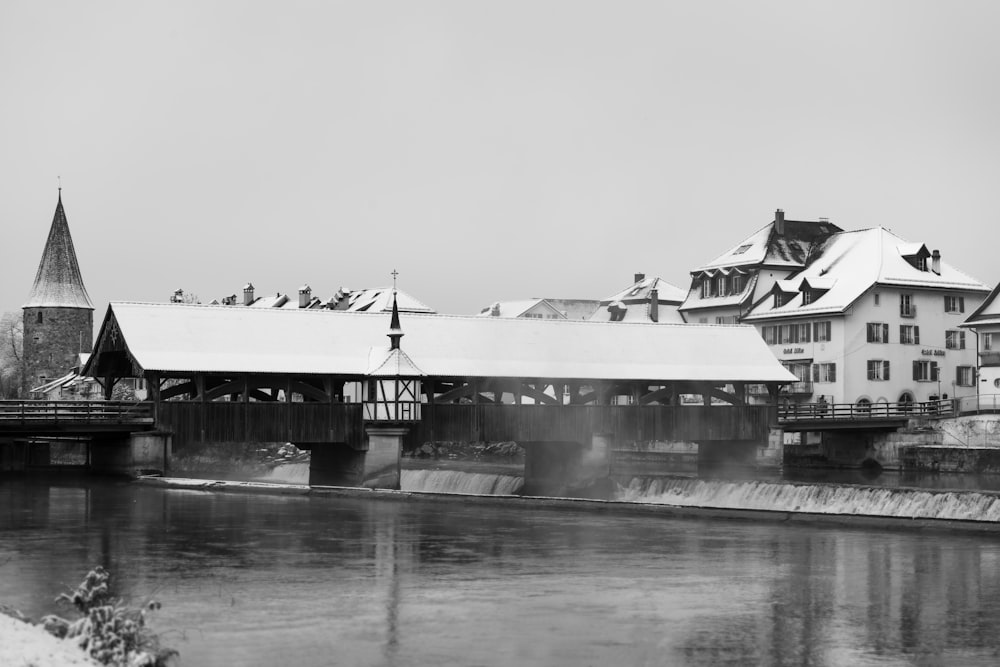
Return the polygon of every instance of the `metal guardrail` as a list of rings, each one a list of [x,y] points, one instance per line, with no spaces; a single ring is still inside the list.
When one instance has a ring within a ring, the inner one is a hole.
[[[154,420],[154,409],[152,403],[109,401],[60,401],[27,400],[23,401],[0,401],[0,426],[7,425],[76,424],[99,424],[104,423],[127,424],[151,424]]]
[[[783,405],[778,406],[778,423],[786,423],[808,421],[852,421],[902,419],[920,416],[934,416],[939,417],[952,416],[956,411],[955,402],[951,399],[924,402],[856,404],[852,403],[806,403]]]
[[[960,415],[1000,413],[1000,394],[988,394],[959,398],[955,399],[956,403],[956,414]]]

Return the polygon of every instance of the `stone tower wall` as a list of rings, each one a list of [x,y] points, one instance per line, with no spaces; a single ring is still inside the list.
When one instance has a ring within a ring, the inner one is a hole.
[[[93,313],[91,309],[64,307],[28,307],[23,310],[23,350],[25,366],[24,393],[48,380],[64,376],[76,364],[77,352],[89,353],[93,350]],[[42,318],[39,323],[39,312]]]

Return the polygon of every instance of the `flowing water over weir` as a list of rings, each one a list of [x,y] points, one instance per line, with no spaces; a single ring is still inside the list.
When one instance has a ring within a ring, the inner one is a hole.
[[[929,491],[917,489],[889,488],[829,484],[800,484],[751,481],[735,482],[674,478],[633,478],[628,484],[620,486],[614,500],[621,501],[692,507],[731,508],[792,512],[994,522],[1000,521],[1000,495],[988,492],[962,491]]]
[[[520,476],[465,472],[456,470],[404,470],[401,474],[401,490],[406,491],[440,493],[456,493],[486,495],[514,495],[523,487],[523,480]]]

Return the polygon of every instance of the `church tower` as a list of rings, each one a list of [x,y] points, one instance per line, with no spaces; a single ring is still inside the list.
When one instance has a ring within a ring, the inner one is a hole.
[[[23,306],[23,327],[24,393],[45,382],[62,376],[77,364],[77,353],[91,353],[93,342],[93,305],[85,288],[74,248],[62,202],[60,188],[57,206],[43,253],[28,300]]]

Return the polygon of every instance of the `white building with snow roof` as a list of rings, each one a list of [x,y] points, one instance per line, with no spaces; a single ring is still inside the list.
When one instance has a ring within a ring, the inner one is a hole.
[[[763,295],[770,293],[774,284],[806,268],[816,248],[832,235],[843,230],[823,219],[817,222],[786,220],[783,211],[779,209],[772,221],[709,262],[691,271],[691,284],[678,309],[686,322],[705,324],[732,324],[740,322],[742,318]]]
[[[1000,291],[999,284],[989,294],[979,307],[974,310],[960,327],[970,330],[976,341],[979,354],[979,366],[977,376],[977,384],[980,396],[993,396],[1000,395],[1000,300],[996,299]]]
[[[680,324],[685,322],[678,309],[685,296],[685,291],[657,277],[647,277],[643,274],[636,273],[632,285],[611,296],[601,300],[596,310],[588,319],[592,321],[615,322],[645,322]]]
[[[760,292],[761,275],[754,301],[743,306],[739,321],[755,325],[776,357],[801,381],[787,388],[789,401],[806,402],[853,403],[857,404],[929,401],[939,397],[957,398],[976,394],[976,345],[961,327],[967,312],[977,309],[989,291],[984,284],[942,261],[939,250],[930,251],[925,244],[907,242],[883,227],[815,236],[817,240],[801,250],[800,268],[780,277],[767,270],[770,289]]]

